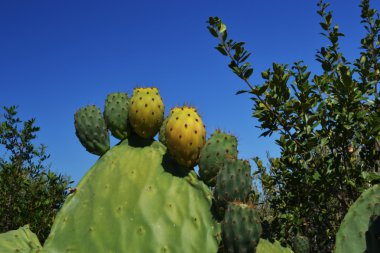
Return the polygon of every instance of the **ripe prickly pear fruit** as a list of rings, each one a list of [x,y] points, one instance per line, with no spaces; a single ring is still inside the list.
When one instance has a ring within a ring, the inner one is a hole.
[[[222,233],[224,252],[231,253],[250,253],[255,252],[256,247],[259,242],[262,231],[259,214],[256,210],[253,205],[250,205],[239,202],[230,202],[226,211],[225,216],[222,223]]]
[[[129,120],[133,130],[138,135],[143,138],[150,139],[154,137],[157,134],[164,119],[164,107],[162,99],[159,93],[157,88],[151,87],[153,88],[135,88],[132,96],[129,103],[128,114],[129,112]]]
[[[107,96],[107,98],[105,102],[104,117],[107,127],[111,132],[114,137],[121,140],[128,138],[130,134],[130,129],[128,119],[128,106],[129,102],[127,93],[112,93]]]
[[[337,233],[336,238],[336,242],[335,246],[334,253],[348,253],[365,252],[367,245],[366,239],[365,235],[369,225],[371,217],[378,215],[380,215],[380,185],[375,185],[363,192],[357,200],[352,204],[344,218]]]
[[[75,123],[76,134],[79,139],[81,143],[86,149],[89,152],[96,155],[103,155],[110,148],[110,144],[109,135],[104,118],[99,108],[94,105],[79,109],[74,115]]]
[[[292,243],[292,248],[295,253],[308,253],[310,252],[310,248],[309,239],[306,237],[301,235],[297,235],[293,238]]]
[[[200,151],[205,143],[206,130],[201,118],[194,107],[184,106],[180,108],[176,107],[171,110],[166,126],[165,134],[166,138],[167,146],[169,152],[179,164],[190,169],[198,163]]]
[[[167,167],[176,165],[166,163],[163,158],[166,152],[166,147],[159,142],[152,142],[149,146],[139,147],[133,147],[129,145],[129,140],[124,140],[101,157],[87,173],[76,187],[76,192],[69,195],[56,217],[50,234],[45,243],[41,253],[62,252],[92,253],[117,252],[178,252],[185,253],[204,252],[217,253],[219,242],[216,237],[220,232],[220,226],[214,219],[210,211],[212,198],[210,190],[196,175],[193,171],[182,177],[178,177],[166,171],[175,170]]]
[[[214,195],[216,202],[217,212],[221,219],[224,215],[225,210],[227,207],[227,203],[234,201],[246,202],[252,189],[251,167],[248,161],[239,159],[228,158],[221,164],[221,168],[217,176],[215,189],[214,190]]]
[[[215,130],[214,132],[206,142],[200,153],[199,168],[199,173],[202,180],[209,186],[215,186],[216,182],[216,178],[221,166],[220,166],[226,158],[226,155],[233,158],[237,158],[238,151],[237,150],[237,140],[235,136],[222,132],[219,130]]]

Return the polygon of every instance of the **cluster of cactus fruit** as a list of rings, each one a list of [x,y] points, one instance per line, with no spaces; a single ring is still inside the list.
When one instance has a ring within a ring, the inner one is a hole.
[[[157,88],[135,88],[131,98],[125,93],[115,93],[108,95],[103,113],[95,106],[89,106],[79,109],[74,115],[76,134],[86,151],[101,156],[77,186],[76,191],[69,196],[55,219],[50,235],[42,247],[33,233],[26,227],[0,235],[0,252],[170,252],[269,253],[281,253],[286,252],[309,253],[309,240],[301,234],[294,238],[292,248],[283,246],[277,241],[263,240],[260,215],[251,197],[255,194],[252,190],[251,168],[249,162],[238,158],[237,137],[217,129],[206,141],[206,129],[200,116],[195,108],[187,106],[173,108],[165,119],[164,105]],[[365,252],[370,253],[379,252],[380,200],[380,186],[375,186],[363,194],[351,208],[344,221],[337,236],[336,253]],[[111,149],[109,132],[121,142]],[[199,168],[199,174],[193,169],[197,164]],[[158,141],[153,139],[158,134]]]

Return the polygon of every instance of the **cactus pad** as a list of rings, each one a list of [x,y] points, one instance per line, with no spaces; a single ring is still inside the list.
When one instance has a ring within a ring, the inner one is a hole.
[[[376,253],[380,252],[380,217],[379,215],[375,215],[371,217],[370,222],[368,229],[366,233],[366,249],[365,253]]]
[[[206,133],[204,125],[201,118],[195,109],[195,108],[185,106],[180,108],[173,108],[170,113],[166,127],[166,139],[169,152],[179,164],[185,167],[191,168],[198,163],[200,151],[205,143],[205,137]]]
[[[309,240],[307,237],[300,235],[298,235],[294,237],[292,241],[292,248],[295,253],[309,253],[310,251],[310,247]]]
[[[0,252],[5,253],[9,252],[30,253],[39,253],[42,247],[36,235],[32,232],[30,230],[28,225],[25,226],[20,228],[16,230],[9,231],[5,233],[0,234]]]
[[[224,161],[226,155],[233,158],[237,158],[238,151],[237,150],[237,141],[236,137],[226,133],[221,132],[220,130],[216,130],[207,141],[202,149],[200,154],[199,169],[200,176],[205,183],[210,186],[215,186],[216,181],[216,177],[219,171],[220,167],[220,163]]]
[[[140,147],[130,147],[126,139],[102,156],[87,173],[78,185],[75,193],[69,196],[56,218],[51,233],[46,241],[43,252],[53,253],[64,252],[90,252],[94,253],[115,252],[189,252],[217,252],[218,244],[216,236],[220,232],[220,228],[213,218],[210,211],[211,205],[211,194],[206,185],[198,179],[193,171],[182,177],[177,177],[167,172],[163,157],[167,148],[159,142],[153,142],[150,146]]]
[[[164,119],[164,107],[162,99],[159,93],[157,88],[135,88],[132,97],[131,97],[128,110],[130,123],[135,133],[141,137],[148,139],[152,138],[157,134]]]
[[[107,127],[111,132],[114,137],[121,140],[128,138],[130,134],[130,129],[128,119],[128,106],[129,102],[127,93],[112,93],[107,96],[107,98],[105,102],[104,117]]]
[[[223,241],[224,251],[228,253],[248,253],[255,252],[255,249],[259,241],[262,231],[259,215],[255,208],[251,205],[244,204],[240,202],[230,202],[228,206],[222,225],[222,235]]]
[[[366,248],[366,232],[369,226],[371,217],[374,215],[380,215],[380,185],[375,185],[370,188],[362,193],[361,195],[353,204],[349,209],[342,223],[336,236],[336,243],[334,253],[350,253],[365,252]]]
[[[105,121],[101,112],[99,108],[94,105],[79,109],[74,115],[75,123],[76,134],[79,139],[81,143],[86,149],[89,152],[96,155],[103,155],[110,147],[110,143],[109,136]]]
[[[236,201],[245,202],[248,197],[252,187],[252,180],[250,175],[251,169],[248,161],[239,159],[229,158],[225,159],[217,176],[216,185],[214,191],[214,196],[216,201],[217,213],[219,216],[219,218],[223,218],[225,210],[228,202]]]
[[[276,241],[275,240],[272,244],[270,241],[264,239],[260,239],[259,244],[258,244],[256,249],[256,253],[292,253],[294,252],[290,249],[286,247],[281,246],[280,242]]]

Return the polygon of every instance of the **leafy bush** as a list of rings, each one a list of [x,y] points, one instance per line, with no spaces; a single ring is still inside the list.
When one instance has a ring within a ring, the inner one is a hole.
[[[6,151],[4,155],[0,160],[0,233],[19,228],[26,224],[30,224],[31,230],[37,234],[42,243],[49,234],[51,225],[58,210],[67,196],[67,190],[70,182],[68,177],[52,172],[46,162],[49,157],[46,153],[46,147],[43,145],[36,147],[33,143],[39,128],[34,125],[35,120],[33,119],[22,122],[17,116],[16,106],[8,107],[4,107],[5,112],[3,121],[0,122],[0,142],[2,149]]]
[[[380,138],[379,116],[380,110],[379,90],[380,68],[380,20],[378,11],[370,8],[369,0],[362,0],[360,5],[362,22],[367,33],[361,41],[361,55],[351,63],[343,55],[339,47],[339,40],[343,35],[337,25],[333,25],[332,12],[327,10],[328,4],[322,1],[318,3],[318,13],[321,17],[322,34],[328,41],[328,46],[319,48],[315,58],[321,65],[323,73],[312,75],[307,66],[301,61],[289,65],[274,63],[271,68],[261,73],[263,84],[254,86],[248,81],[254,70],[247,60],[250,54],[244,47],[245,42],[236,42],[228,38],[226,25],[217,17],[210,17],[208,28],[213,36],[219,39],[218,51],[231,59],[229,66],[233,72],[245,82],[249,89],[240,91],[236,94],[249,93],[253,102],[253,117],[257,118],[263,136],[270,136],[274,133],[278,133],[280,137],[275,141],[281,149],[281,157],[271,158],[267,169],[259,158],[255,158],[258,170],[255,174],[261,181],[263,189],[261,204],[266,213],[266,218],[269,225],[269,234],[289,243],[289,239],[299,233],[308,236],[313,252],[332,252],[335,235],[342,220],[349,207],[361,192],[373,184],[379,182]]]

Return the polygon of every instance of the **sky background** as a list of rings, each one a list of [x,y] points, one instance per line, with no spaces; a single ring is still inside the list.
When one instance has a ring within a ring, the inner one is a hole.
[[[252,116],[252,104],[248,95],[234,95],[236,91],[246,88],[243,82],[227,68],[228,60],[213,48],[219,43],[208,33],[206,22],[209,16],[219,16],[226,23],[230,37],[238,41],[245,41],[247,49],[253,53],[249,59],[255,70],[251,80],[254,85],[262,82],[260,72],[271,66],[272,62],[287,63],[303,60],[314,73],[320,73],[320,68],[315,59],[316,50],[328,43],[320,34],[320,17],[316,14],[318,1],[292,0],[253,0],[217,1],[197,0],[133,1],[29,0],[0,0],[0,106],[17,105],[20,119],[25,120],[36,117],[36,125],[41,127],[36,143],[47,144],[52,170],[70,176],[76,184],[96,161],[98,157],[86,152],[75,135],[73,115],[78,108],[92,104],[103,108],[106,95],[112,92],[126,92],[131,94],[135,86],[157,86],[164,101],[166,114],[172,107],[185,104],[196,106],[205,123],[208,137],[217,127],[238,136],[240,158],[248,159],[257,155],[265,160],[267,151],[272,156],[279,156],[279,150],[274,142],[275,138],[259,138],[261,131],[256,128],[257,122]],[[348,60],[352,60],[359,55],[360,40],[364,35],[364,30],[360,24],[359,0],[334,0],[329,8],[333,11],[333,22],[338,24],[347,37],[341,38],[341,48]],[[380,1],[372,1],[372,6],[380,10]],[[1,156],[6,155],[2,149]]]

